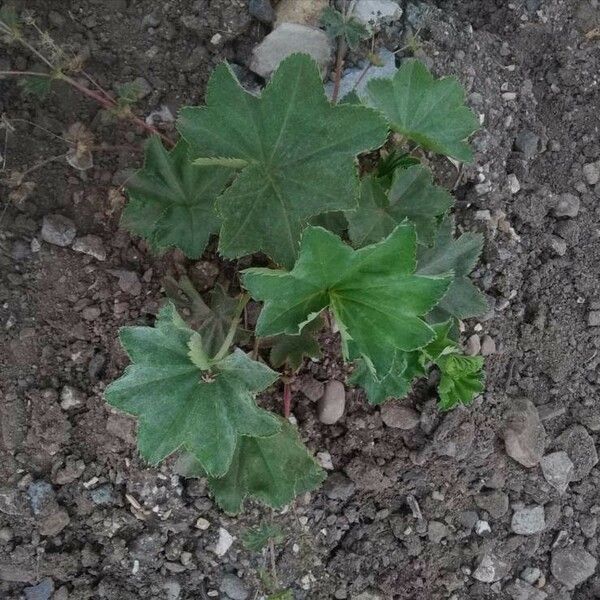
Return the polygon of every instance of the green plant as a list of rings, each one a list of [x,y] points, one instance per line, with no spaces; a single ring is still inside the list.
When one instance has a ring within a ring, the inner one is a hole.
[[[321,483],[325,475],[303,444],[294,425],[258,406],[255,397],[282,379],[286,417],[291,403],[290,382],[306,357],[320,355],[319,334],[334,321],[340,333],[344,360],[354,366],[349,382],[364,388],[371,403],[405,397],[414,381],[435,367],[440,373],[439,394],[441,411],[468,404],[483,390],[482,358],[462,356],[456,336],[457,321],[485,311],[485,299],[468,278],[481,250],[481,236],[467,233],[453,238],[452,195],[436,185],[418,157],[426,149],[464,160],[471,156],[466,139],[476,129],[476,118],[465,106],[460,86],[455,79],[435,80],[422,64],[408,59],[391,80],[374,80],[368,84],[367,104],[337,104],[326,99],[318,69],[309,57],[295,54],[283,62],[260,97],[244,91],[227,65],[218,66],[208,85],[207,106],[182,109],[178,124],[183,139],[168,152],[156,136],[147,143],[145,165],[129,184],[129,203],[123,214],[123,224],[159,251],[175,246],[191,258],[199,258],[213,234],[218,234],[220,255],[233,259],[261,251],[272,261],[268,268],[247,268],[240,273],[241,288],[232,281],[233,296],[217,285],[206,303],[187,278],[164,282],[170,301],[161,311],[154,327],[125,327],[120,339],[133,364],[105,391],[109,404],[139,417],[139,453],[152,464],[179,453],[179,473],[206,477],[218,504],[228,512],[237,513],[249,497],[278,508]],[[249,297],[264,304],[253,333],[242,320]],[[403,147],[389,129],[405,136]],[[253,348],[251,357],[239,347]]]

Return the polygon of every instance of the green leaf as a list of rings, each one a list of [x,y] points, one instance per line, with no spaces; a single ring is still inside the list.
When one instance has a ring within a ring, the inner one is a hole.
[[[392,150],[388,155],[381,157],[377,165],[376,175],[384,189],[388,190],[391,186],[394,174],[397,169],[405,169],[412,166],[420,164],[419,160],[408,153],[401,153],[396,150]]]
[[[295,427],[281,418],[280,423],[280,432],[270,437],[242,437],[236,449],[230,469],[224,477],[218,478],[209,477],[208,482],[220,507],[227,512],[234,514],[240,511],[246,498],[250,497],[260,501],[274,508],[280,508],[292,501],[295,496],[314,489],[324,481],[325,473],[303,445]]]
[[[50,92],[52,87],[53,79],[49,77],[35,76],[26,76],[19,79],[18,84],[22,89],[24,94],[28,94],[34,96],[39,99],[42,100],[46,98]]]
[[[346,15],[332,7],[328,6],[323,11],[321,17],[321,23],[327,33],[331,38],[336,39],[343,38],[350,49],[355,50],[361,41],[370,37],[368,29],[363,24],[350,14]]]
[[[316,336],[323,326],[323,320],[319,317],[306,324],[298,335],[279,335],[272,339],[272,344],[269,362],[275,368],[279,368],[286,365],[293,371],[297,371],[303,363],[304,357],[317,358],[321,356],[321,350],[318,342]]]
[[[393,130],[420,144],[424,148],[469,163],[472,159],[472,152],[469,145],[465,140],[480,127],[478,119],[464,103],[464,91],[458,80],[453,77],[442,78],[436,80],[422,63],[413,59],[404,62],[392,78],[374,79],[367,84],[366,103],[380,110],[387,118]]]
[[[242,540],[244,547],[253,552],[259,552],[271,542],[276,544],[281,542],[285,539],[283,530],[277,525],[266,523],[261,523],[258,527],[246,530],[242,536]]]
[[[354,250],[333,234],[319,227],[309,227],[303,235],[299,258],[292,271],[261,269],[247,269],[243,275],[243,283],[255,299],[264,301],[264,306],[257,323],[257,335],[266,336],[282,333],[296,335],[325,308],[330,307],[341,331],[343,352],[346,358],[365,357],[379,375],[389,372],[395,349],[411,351],[424,346],[434,338],[434,331],[420,317],[428,312],[444,296],[452,276],[419,276],[414,273],[416,264],[416,235],[411,224],[401,224],[381,243]]]
[[[204,347],[201,336],[197,333],[193,332],[188,343],[189,350],[188,355],[192,363],[197,366],[200,370],[205,371],[210,370],[210,359]]]
[[[363,106],[332,106],[326,98],[318,68],[308,55],[295,54],[284,60],[261,95],[256,96],[244,90],[228,65],[221,65],[211,74],[206,97],[207,107],[182,108],[177,128],[191,146],[193,158],[224,157],[246,161],[249,165],[238,172],[232,185],[226,189],[216,203],[223,220],[219,249],[224,256],[232,258],[263,251],[279,264],[291,267],[297,254],[301,231],[310,217],[319,213],[350,209],[355,206],[358,191],[355,158],[358,154],[381,146],[387,135],[387,126],[379,114]]]
[[[358,210],[345,213],[349,224],[349,236],[354,245],[358,247],[379,241],[391,233],[398,224],[408,218],[415,226],[418,240],[421,244],[430,245],[433,241],[439,217],[447,212],[453,203],[453,197],[443,188],[433,184],[430,172],[421,165],[416,165],[403,169],[396,169],[391,188],[388,195],[378,179],[371,175],[362,180]]]
[[[214,208],[215,199],[232,176],[232,169],[220,167],[199,167],[191,165],[188,159],[188,145],[182,140],[169,152],[165,150],[159,138],[155,135],[146,144],[144,166],[127,185],[129,201],[122,214],[122,226],[146,239],[154,249],[159,251],[175,246],[190,258],[199,258],[204,251],[211,235],[218,232],[221,222]]]
[[[236,446],[243,436],[267,436],[276,434],[280,426],[275,417],[255,404],[254,396],[276,381],[277,374],[265,366],[250,359],[240,350],[211,365],[211,373],[203,372],[190,358],[190,342],[195,333],[185,323],[170,303],[160,311],[155,327],[124,327],[120,332],[121,343],[132,361],[122,377],[108,386],[105,395],[109,404],[139,418],[138,444],[141,455],[152,464],[156,464],[181,448],[192,454],[211,476],[220,476],[226,473],[232,462]],[[192,352],[196,346],[198,339],[194,337]]]
[[[267,600],[294,600],[294,596],[292,591],[288,589],[289,590],[284,590],[276,593],[272,595],[268,596]]]
[[[419,352],[406,352],[396,351],[395,358],[389,372],[381,378],[377,377],[363,360],[357,361],[356,368],[349,379],[349,383],[359,386],[366,392],[369,402],[374,405],[379,405],[391,398],[402,399],[409,393],[415,378],[426,375],[426,371],[421,364]]]
[[[431,248],[419,248],[418,266],[417,272],[422,275],[435,275],[453,271],[454,279],[445,296],[439,304],[436,310],[440,318],[444,320],[451,316],[461,319],[482,315],[487,309],[487,303],[485,297],[467,277],[476,265],[483,246],[483,238],[480,234],[468,233],[463,234],[457,239],[453,238],[454,222],[451,217],[447,217],[441,224]]]
[[[440,357],[436,362],[441,372],[441,377],[438,387],[440,409],[446,411],[460,405],[470,405],[475,397],[485,389],[483,368],[484,364],[484,358],[475,356],[464,356],[455,354]]]
[[[310,225],[318,226],[328,230],[340,237],[342,237],[348,228],[348,223],[344,213],[340,211],[324,213],[311,218]]]

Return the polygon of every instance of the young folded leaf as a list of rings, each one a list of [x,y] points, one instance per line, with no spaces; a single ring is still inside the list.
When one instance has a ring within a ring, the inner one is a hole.
[[[424,275],[433,275],[445,273],[450,271],[454,272],[454,278],[447,293],[436,308],[432,318],[441,321],[446,320],[450,316],[463,319],[483,314],[487,309],[487,303],[485,297],[467,277],[474,268],[481,253],[484,238],[479,234],[471,233],[462,234],[458,239],[453,238],[454,222],[453,217],[447,217],[441,224],[435,238],[433,246],[429,248],[419,247],[418,252],[418,260],[417,273]]]
[[[358,247],[377,242],[390,234],[397,225],[408,218],[415,226],[419,243],[428,245],[433,242],[439,217],[447,212],[453,204],[453,197],[443,188],[433,184],[430,172],[421,165],[415,165],[407,168],[396,169],[389,192],[387,194],[379,179],[372,174],[362,179],[358,210],[345,213],[349,226],[349,237],[353,244]]]
[[[355,159],[358,154],[382,146],[389,130],[384,120],[377,112],[363,106],[332,106],[326,98],[318,67],[308,55],[295,54],[284,60],[260,96],[245,92],[228,65],[221,65],[212,73],[206,97],[207,107],[182,108],[178,124],[179,130],[191,147],[193,156],[204,161],[208,158],[235,159],[248,163],[237,174],[234,183],[218,198],[217,205],[223,220],[219,249],[225,257],[237,257],[262,250],[281,265],[291,267],[298,253],[298,244],[303,226],[310,217],[320,213],[354,208],[358,191]]]
[[[139,418],[138,442],[140,454],[153,465],[158,463],[181,448],[192,454],[209,474],[216,477],[224,475],[230,467],[236,446],[242,436],[270,436],[276,434],[281,426],[275,416],[257,406],[254,399],[256,394],[270,386],[277,378],[277,373],[262,364],[252,360],[239,350],[217,362],[210,361],[210,370],[206,370],[207,356],[200,346],[201,337],[187,327],[172,305],[168,304],[161,311],[154,327],[124,327],[120,332],[121,343],[132,361],[122,377],[111,384],[104,393],[109,404]]]
[[[393,130],[420,144],[423,148],[469,163],[472,159],[472,152],[465,140],[480,127],[476,116],[464,103],[464,89],[455,77],[447,77],[436,80],[422,63],[413,59],[406,60],[392,78],[374,79],[368,83],[365,101],[368,105],[378,109],[386,116]]]
[[[218,233],[221,221],[214,208],[215,199],[230,179],[233,173],[232,169],[217,166],[199,167],[192,165],[188,155],[189,147],[185,141],[181,141],[169,152],[164,147],[156,135],[148,141],[145,150],[145,165],[127,184],[128,203],[123,211],[121,225],[130,231],[144,237],[155,250],[161,251],[171,247],[179,248],[188,258],[199,258],[204,251],[211,235]]]
[[[439,357],[436,363],[440,370],[441,376],[438,388],[440,409],[445,411],[453,408],[460,404],[465,405],[470,405],[475,397],[484,390],[484,358],[476,356],[464,356],[456,354]]]
[[[335,235],[319,227],[308,227],[302,238],[299,257],[292,271],[261,269],[249,269],[243,272],[243,283],[255,299],[264,301],[264,306],[257,323],[256,330],[258,335],[267,336],[281,333],[296,334],[325,308],[331,308],[341,332],[343,350],[346,360],[363,357],[380,378],[390,370],[396,350],[410,351],[423,347],[434,338],[434,330],[420,317],[431,310],[444,295],[451,281],[451,276],[421,276],[414,273],[416,265],[416,234],[412,225],[405,223],[398,226],[385,240],[355,251]]]

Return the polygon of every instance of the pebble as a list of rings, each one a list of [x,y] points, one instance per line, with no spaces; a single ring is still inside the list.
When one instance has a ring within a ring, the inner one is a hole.
[[[271,0],[249,0],[248,9],[251,16],[264,23],[272,23],[275,19],[275,12],[270,1]]]
[[[467,340],[465,344],[465,354],[469,356],[475,356],[479,354],[481,350],[481,338],[476,334],[472,334]]]
[[[554,216],[559,217],[567,217],[572,218],[578,215],[580,208],[580,201],[578,197],[569,193],[563,193],[558,196],[553,212]]]
[[[443,523],[439,521],[429,521],[427,531],[428,537],[431,542],[435,544],[439,544],[443,539],[448,537],[450,533],[449,528]]]
[[[234,539],[228,531],[225,528],[221,527],[219,529],[219,536],[216,544],[214,550],[215,554],[220,557],[225,555],[228,551],[233,543]]]
[[[590,311],[588,314],[588,326],[593,327],[600,327],[600,311]]]
[[[492,554],[485,554],[477,567],[472,574],[473,578],[484,583],[492,583],[500,580],[507,575],[511,567],[509,563],[498,557]]]
[[[528,160],[532,159],[537,154],[539,143],[539,136],[528,130],[524,130],[517,135],[514,144],[515,150],[522,152],[525,158]]]
[[[250,593],[242,581],[234,574],[227,574],[224,575],[220,585],[219,590],[232,600],[245,600],[249,597]]]
[[[457,460],[461,460],[467,457],[471,449],[474,440],[475,432],[475,428],[473,423],[466,415],[466,411],[458,410],[446,414],[443,421],[435,432],[433,442],[433,448],[438,455],[452,457]]]
[[[91,256],[100,261],[105,261],[107,256],[106,250],[103,243],[102,239],[94,235],[88,235],[75,239],[72,245],[72,249],[77,252],[83,253]]]
[[[404,430],[410,430],[415,428],[419,424],[420,416],[418,412],[412,408],[401,404],[395,401],[389,401],[381,407],[381,416],[382,420],[388,427],[397,428]]]
[[[513,532],[519,535],[533,535],[544,530],[545,526],[545,512],[543,506],[531,506],[516,510],[513,515],[511,523],[511,528]]]
[[[120,290],[133,296],[136,296],[140,294],[142,290],[142,286],[138,274],[132,271],[122,270],[112,270],[109,272],[118,277],[118,285]]]
[[[538,581],[542,575],[542,573],[540,569],[536,567],[526,567],[520,574],[521,579],[532,585]]]
[[[48,600],[51,598],[54,591],[54,583],[52,579],[48,577],[46,577],[37,584],[31,587],[27,587],[23,590],[26,600]]]
[[[66,385],[61,389],[60,396],[60,400],[61,408],[66,411],[81,407],[85,402],[87,398],[85,394],[80,390],[70,385]]]
[[[59,214],[53,214],[44,216],[41,231],[41,238],[48,243],[63,247],[67,247],[72,243],[76,236],[77,231],[74,222],[70,219]]]
[[[323,75],[331,57],[332,47],[328,36],[324,31],[303,25],[292,23],[283,23],[264,38],[262,42],[254,48],[249,67],[253,72],[266,79],[275,71],[282,60],[294,53],[308,53],[317,63]]]
[[[96,488],[90,492],[90,496],[94,504],[101,506],[109,506],[115,503],[115,499],[114,494],[113,487],[110,483],[106,483]]]
[[[353,15],[358,21],[369,27],[374,31],[380,29],[382,25],[399,20],[402,16],[403,12],[398,3],[393,0],[358,0],[354,8]]]
[[[96,306],[88,306],[83,309],[81,314],[84,319],[88,321],[93,321],[97,319],[101,314],[101,309]]]
[[[598,457],[594,441],[585,428],[581,425],[573,425],[562,433],[556,440],[556,446],[565,451],[572,462],[574,467],[571,481],[579,481],[587,477],[592,469],[598,462]]]
[[[323,491],[327,498],[334,500],[347,500],[355,493],[355,484],[350,479],[340,472],[335,472],[328,477],[323,486]]]
[[[513,195],[518,193],[521,189],[521,186],[519,181],[516,175],[511,173],[512,174],[509,174],[507,178],[508,182],[509,190]]]
[[[489,534],[491,534],[491,528],[488,521],[481,520],[477,520],[475,524],[475,531],[478,535],[483,537]]]
[[[51,484],[43,480],[38,480],[31,483],[28,487],[27,492],[29,499],[31,508],[35,516],[38,515],[50,504],[55,502],[55,493]]]
[[[196,521],[195,526],[196,528],[204,531],[208,529],[210,526],[210,522],[206,519],[202,517],[199,517]]]
[[[514,600],[544,600],[548,597],[546,593],[521,580],[517,579],[505,588],[509,596]]]
[[[583,167],[583,174],[586,180],[589,185],[595,185],[600,179],[600,161],[586,164]]]
[[[597,561],[592,555],[582,548],[573,546],[565,548],[556,549],[552,552],[551,563],[551,572],[554,577],[569,589],[573,589],[588,579],[594,574],[597,565]]]
[[[481,342],[481,355],[485,357],[490,356],[496,353],[496,344],[494,339],[490,335],[485,335]]]
[[[57,510],[45,516],[38,521],[38,530],[41,535],[51,537],[55,536],[63,530],[70,522],[70,518],[66,510],[59,508]]]
[[[567,245],[566,241],[561,238],[557,236],[551,236],[549,240],[549,248],[555,255],[560,256],[564,256],[567,251]]]
[[[11,528],[6,526],[7,527],[4,527],[0,528],[0,542],[4,543],[8,543],[12,540],[14,536],[13,532]]]
[[[346,395],[344,385],[340,381],[332,380],[325,385],[324,393],[318,404],[317,411],[319,421],[324,424],[330,425],[336,423],[344,414],[346,399]]]
[[[514,402],[514,406],[507,416],[504,437],[506,451],[509,456],[524,466],[530,468],[536,466],[543,455],[546,443],[546,432],[541,422],[535,405],[529,399],[519,399]]]
[[[498,490],[487,492],[475,496],[475,503],[480,509],[484,510],[494,519],[499,519],[508,511],[509,505],[509,500],[508,495],[503,492]]]
[[[321,15],[324,9],[329,4],[329,0],[280,0],[277,5],[276,14],[276,27],[284,23],[293,23],[318,27],[320,26]]]
[[[179,600],[181,592],[181,586],[178,582],[174,581],[169,581],[171,582],[167,582],[162,586],[165,591],[165,600]]]
[[[572,478],[575,466],[565,451],[559,451],[546,455],[541,459],[540,464],[543,475],[547,482],[559,492],[559,494],[563,494]]]
[[[314,378],[311,374],[306,374],[301,378],[300,383],[300,390],[307,398],[313,402],[316,402],[323,396],[325,387],[324,383]]]

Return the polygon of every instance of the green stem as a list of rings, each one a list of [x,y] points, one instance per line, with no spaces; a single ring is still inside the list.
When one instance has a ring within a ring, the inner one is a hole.
[[[239,322],[244,309],[251,297],[247,294],[242,294],[237,307],[228,332],[226,337],[222,345],[212,361],[217,362],[223,359],[226,355],[232,343],[239,325]]]

